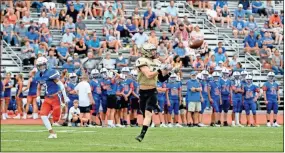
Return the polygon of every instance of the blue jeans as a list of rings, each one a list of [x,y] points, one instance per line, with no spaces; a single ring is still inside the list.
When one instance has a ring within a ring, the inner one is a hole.
[[[32,3],[32,7],[34,4],[37,10],[37,14],[38,13],[40,12],[42,7],[43,7],[43,4],[40,2],[36,2],[36,1]]]
[[[11,34],[6,35],[8,36],[3,36],[3,38],[7,43],[8,44],[10,45],[12,40],[14,41],[14,44],[19,44],[16,36],[15,35],[11,37]]]
[[[281,75],[284,75],[284,70],[280,67],[276,66],[272,66],[272,70],[274,71],[275,75],[278,75],[279,72]]]

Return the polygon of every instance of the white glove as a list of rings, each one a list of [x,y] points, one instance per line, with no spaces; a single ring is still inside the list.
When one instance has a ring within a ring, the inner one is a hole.
[[[36,99],[37,102],[41,102],[41,100],[40,96],[37,96]]]
[[[162,70],[167,71],[168,69],[168,65],[166,64],[162,64],[159,69]]]

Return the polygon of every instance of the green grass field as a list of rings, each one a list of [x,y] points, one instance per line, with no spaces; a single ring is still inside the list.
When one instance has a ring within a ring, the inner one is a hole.
[[[283,127],[279,128],[269,128],[265,127],[253,128],[230,128],[232,127],[216,128],[211,127],[205,128],[150,128],[143,142],[139,143],[134,138],[140,133],[140,128],[83,128],[61,127],[54,127],[58,135],[58,139],[47,139],[48,134],[43,126],[29,126],[7,125],[1,125],[1,151],[219,151],[283,151]]]

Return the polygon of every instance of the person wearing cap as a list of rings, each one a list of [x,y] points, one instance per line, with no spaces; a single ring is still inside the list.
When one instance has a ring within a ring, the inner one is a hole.
[[[66,63],[62,65],[62,67],[65,71],[66,69],[68,73],[74,73],[74,68],[75,70],[72,57],[68,57],[67,60],[67,62]]]
[[[235,19],[233,20],[237,20],[239,16],[240,16],[242,20],[245,20],[245,9],[244,11],[243,6],[244,5],[240,4],[238,5],[238,9],[235,10],[234,15]]]
[[[164,20],[167,25],[169,24],[168,18],[165,14],[165,10],[164,12],[161,8],[162,7],[161,5],[163,4],[159,3],[156,5],[156,8],[155,13],[157,18],[156,19],[156,23],[157,27],[161,30],[161,24],[163,20]]]
[[[156,17],[156,14],[153,12],[151,7],[148,7],[148,9],[144,14],[143,21],[144,19],[144,25],[145,29],[152,28],[154,28],[154,26],[156,19],[155,21]]]
[[[247,31],[245,29],[245,24],[243,20],[242,21],[242,16],[239,15],[237,19],[238,20],[233,21],[233,34],[235,39],[239,38],[238,37],[238,33],[240,35],[247,35]]]
[[[252,13],[258,13],[260,17],[262,15],[267,16],[266,7],[266,5],[264,1],[258,0],[254,0],[252,3]]]
[[[244,41],[244,48],[245,46],[244,50],[245,52],[250,54],[250,53],[254,52],[255,54],[259,55],[259,49],[257,41],[255,35],[254,37],[254,32],[255,31],[251,30],[248,36],[247,35]]]
[[[203,59],[202,59],[200,54],[196,54],[196,60],[193,62],[192,67],[193,67],[195,71],[201,71],[205,69],[205,65],[204,64]]]
[[[66,15],[69,15],[73,20],[72,19],[73,23],[76,23],[77,19],[76,21],[77,17],[77,16],[79,12],[76,10],[75,11],[74,5],[72,2],[69,6],[69,8],[66,13]]]
[[[269,22],[269,27],[272,28],[279,28],[277,27],[283,28],[283,24],[282,23],[279,14],[278,16],[278,11],[275,11],[273,15],[270,17]]]
[[[196,78],[196,71],[192,71],[190,74],[191,79],[187,81],[186,86],[187,84],[186,102],[186,106],[188,111],[187,114],[187,122],[188,126],[191,126],[191,121],[193,118],[193,124],[194,126],[198,126],[199,121],[198,118],[199,113],[201,110],[201,102],[205,102],[204,101],[202,94],[202,87],[198,80]],[[194,116],[191,115],[191,113],[194,113]]]
[[[245,10],[245,14],[249,17],[252,13],[252,11],[251,4],[249,0],[240,0],[239,3],[239,4],[243,4],[242,5],[243,10]]]

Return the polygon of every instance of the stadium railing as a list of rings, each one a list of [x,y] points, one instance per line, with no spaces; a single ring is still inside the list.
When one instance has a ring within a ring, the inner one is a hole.
[[[1,46],[2,54],[5,53],[8,55],[16,66],[19,67],[20,74],[22,71],[22,60],[14,51],[6,42],[7,41],[2,40],[1,42]]]

